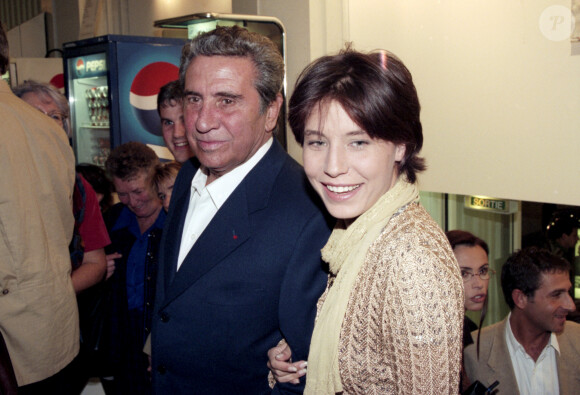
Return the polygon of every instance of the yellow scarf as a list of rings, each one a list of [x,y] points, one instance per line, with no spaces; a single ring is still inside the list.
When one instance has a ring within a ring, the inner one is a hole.
[[[334,282],[328,291],[325,301],[317,318],[311,341],[308,362],[308,370],[305,393],[314,395],[329,394],[334,394],[343,390],[339,372],[338,351],[341,328],[351,292],[358,274],[364,263],[367,252],[370,246],[379,236],[395,212],[408,204],[419,200],[419,196],[417,186],[408,182],[405,177],[400,177],[395,185],[386,193],[368,210],[359,217],[347,228],[337,224],[322,252],[322,258],[329,264],[330,272],[336,276]]]

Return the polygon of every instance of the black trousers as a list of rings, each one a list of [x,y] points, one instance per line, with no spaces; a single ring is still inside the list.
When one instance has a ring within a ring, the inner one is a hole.
[[[41,395],[52,394],[73,395],[77,395],[81,393],[84,387],[84,386],[79,387],[78,379],[76,380],[79,368],[78,366],[80,362],[78,355],[70,364],[54,375],[46,379],[30,384],[18,388],[18,395]]]
[[[4,339],[0,331],[0,395],[13,395],[17,394],[17,384],[11,361]]]

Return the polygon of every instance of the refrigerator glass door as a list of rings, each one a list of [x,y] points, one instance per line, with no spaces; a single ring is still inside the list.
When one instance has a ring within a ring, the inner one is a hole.
[[[107,57],[106,52],[76,57],[68,59],[68,67],[70,71],[69,84],[69,100],[71,104],[71,125],[77,163],[90,163],[102,166],[109,154],[111,145],[110,138],[110,98],[107,77]]]

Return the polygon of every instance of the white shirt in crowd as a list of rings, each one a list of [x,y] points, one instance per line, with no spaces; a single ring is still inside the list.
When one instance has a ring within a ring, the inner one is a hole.
[[[560,354],[559,346],[556,335],[552,333],[549,341],[535,362],[526,352],[524,348],[516,339],[511,329],[509,317],[508,316],[505,335],[507,345],[519,390],[520,395],[535,395],[539,394],[548,395],[559,395],[559,384],[556,357],[556,353]]]

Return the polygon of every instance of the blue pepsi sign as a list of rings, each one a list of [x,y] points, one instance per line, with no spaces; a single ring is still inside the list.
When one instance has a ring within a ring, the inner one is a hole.
[[[181,51],[181,46],[175,45],[149,45],[145,48],[140,43],[119,42],[117,52],[119,80],[119,103],[120,127],[122,142],[139,141],[147,144],[164,145],[161,135],[161,125],[156,106],[158,92],[163,85],[178,78],[179,66]]]
[[[106,53],[101,53],[97,54],[89,55],[79,57],[74,60],[74,65],[73,69],[75,78],[84,78],[101,76],[106,75],[108,70],[107,66],[107,62]]]

